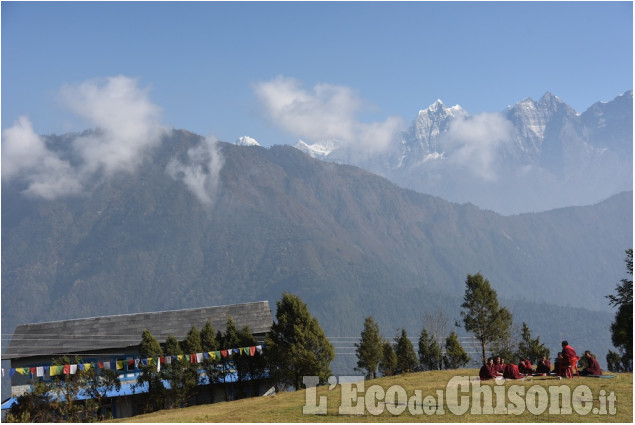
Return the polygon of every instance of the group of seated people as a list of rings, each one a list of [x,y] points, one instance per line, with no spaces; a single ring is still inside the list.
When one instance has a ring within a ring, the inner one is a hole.
[[[512,362],[508,364],[499,356],[489,358],[486,364],[480,369],[479,376],[481,380],[493,379],[500,377],[507,379],[524,379],[525,376],[532,376],[554,374],[558,376],[564,376],[567,368],[572,365],[576,365],[579,358],[576,354],[575,350],[569,345],[567,341],[562,341],[563,350],[559,352],[554,364],[554,368],[552,372],[550,361],[544,356],[537,363],[535,370],[529,359],[519,361],[517,365]],[[587,350],[584,355],[588,366],[578,373],[583,376],[596,375],[602,375],[602,371],[595,357]],[[571,376],[573,375],[573,371],[571,371]]]

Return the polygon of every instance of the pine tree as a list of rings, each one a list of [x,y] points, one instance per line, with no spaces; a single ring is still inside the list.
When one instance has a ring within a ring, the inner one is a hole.
[[[414,348],[411,342],[407,336],[406,329],[401,329],[401,335],[395,337],[396,346],[395,351],[397,358],[397,369],[404,373],[415,371],[418,363]]]
[[[453,330],[447,338],[445,344],[445,354],[443,357],[443,361],[445,369],[456,369],[465,366],[471,360],[459,342],[458,337]]]
[[[461,307],[465,310],[461,312],[466,331],[473,333],[476,338],[481,344],[481,353],[482,363],[486,364],[486,350],[489,344],[493,343],[500,339],[509,339],[510,331],[512,323],[512,316],[510,312],[503,307],[499,307],[496,291],[490,285],[488,280],[479,273],[473,276],[468,274],[466,281],[466,289],[464,297],[464,301]]]
[[[433,336],[428,334],[426,329],[422,329],[419,340],[418,349],[420,364],[423,370],[438,370],[442,368],[442,357],[441,348],[438,344]]]
[[[607,297],[610,301],[610,305],[618,307],[614,322],[611,325],[611,339],[613,344],[618,350],[621,356],[619,368],[626,371],[633,371],[633,284],[632,279],[624,278],[616,287],[616,295],[608,295]],[[627,265],[627,273],[632,276],[633,272],[633,248],[626,250],[627,257],[625,261]],[[613,357],[610,363],[612,366],[615,362]],[[607,355],[607,363],[610,362]]]
[[[270,370],[276,384],[286,384],[298,389],[302,388],[304,376],[318,376],[321,382],[325,382],[331,374],[330,365],[335,355],[333,347],[326,337],[316,318],[309,313],[307,305],[296,295],[285,293],[277,303],[276,322],[272,327],[266,341]]]
[[[162,356],[163,354],[161,346],[159,343],[150,332],[150,331],[146,329],[142,333],[142,339],[138,349],[140,357],[145,358],[154,358]]]
[[[205,359],[203,363],[203,368],[208,379],[207,389],[210,400],[214,401],[214,384],[221,381],[221,376],[222,374],[218,367],[221,359],[216,359],[211,357]],[[208,320],[200,331],[201,343],[203,352],[211,352],[219,350],[220,347],[219,342],[215,335],[215,331],[210,321]]]
[[[157,371],[154,361],[158,361],[160,356],[164,356],[161,346],[147,328],[142,334],[142,339],[138,350],[141,358],[153,359],[146,365],[141,366],[141,372],[138,376],[136,386],[141,387],[147,386],[147,394],[146,398],[145,411],[149,412],[164,408],[166,391],[162,381],[161,373]]]
[[[202,348],[201,337],[199,332],[195,326],[193,326],[187,335],[185,340],[182,345],[183,349],[186,354],[194,354],[203,352]]]
[[[384,340],[382,344],[382,357],[379,365],[379,369],[383,376],[392,376],[394,373],[397,366],[397,356],[392,346],[389,341]]]
[[[204,326],[201,330],[200,335],[202,348],[204,352],[215,351],[219,349],[219,343],[216,338],[214,329],[210,321],[207,321]]]
[[[173,335],[169,335],[165,344],[165,351],[167,356],[172,356],[170,363],[165,365],[161,371],[161,377],[170,383],[170,390],[165,392],[170,394],[170,402],[172,402],[178,407],[183,407],[188,405],[190,400],[196,393],[198,382],[198,376],[197,365],[191,362],[192,349],[200,348],[200,337],[198,337],[198,332],[194,326],[188,334],[185,341],[181,344]],[[188,347],[185,351],[181,348],[181,345]]]
[[[360,371],[366,371],[366,378],[376,378],[377,368],[381,360],[382,354],[381,348],[382,340],[379,330],[379,326],[374,320],[372,316],[365,318],[364,327],[361,334],[361,339],[359,344],[355,344],[358,361],[355,370]]]
[[[181,355],[183,354],[183,350],[182,350],[178,341],[173,335],[169,335],[166,340],[165,345],[165,354],[168,356],[176,356]]]
[[[540,343],[540,338],[532,339],[530,330],[525,322],[523,322],[521,341],[518,347],[518,357],[523,360],[528,358],[532,364],[536,364],[544,356],[550,359],[550,350],[545,345]]]

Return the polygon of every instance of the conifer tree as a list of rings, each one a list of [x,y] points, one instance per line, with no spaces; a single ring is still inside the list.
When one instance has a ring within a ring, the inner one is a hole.
[[[624,278],[616,287],[616,295],[607,295],[610,305],[618,307],[614,321],[611,325],[611,339],[614,346],[618,349],[620,356],[620,362],[616,364],[615,357],[616,352],[610,351],[607,357],[607,362],[614,370],[633,371],[633,283],[632,278]],[[625,261],[627,266],[627,273],[632,276],[633,272],[633,248],[626,250],[627,257]]]
[[[401,371],[402,373],[415,371],[418,363],[416,354],[413,346],[407,335],[406,329],[401,329],[401,335],[395,337],[396,346],[395,347],[395,351],[397,358],[397,369]]]
[[[218,366],[221,360],[214,358],[210,357],[205,359],[203,363],[203,367],[209,383],[207,387],[210,400],[214,401],[214,393],[213,388],[214,384],[221,381],[221,376],[222,374]],[[220,347],[218,339],[215,335],[215,331],[209,319],[205,324],[200,333],[203,352],[211,352],[218,351]]]
[[[187,335],[185,340],[182,345],[185,354],[194,354],[202,352],[202,348],[201,337],[199,332],[195,326],[193,326]]]
[[[518,356],[520,360],[529,359],[532,364],[536,364],[544,356],[550,359],[550,350],[545,345],[540,343],[540,339],[539,337],[532,339],[530,330],[525,322],[523,322],[521,340],[518,347]]]
[[[197,353],[189,350],[200,348],[200,338],[195,326],[193,327],[188,334],[182,345],[173,335],[169,335],[165,342],[166,355],[172,357],[170,363],[166,363],[161,370],[161,376],[170,383],[170,402],[179,407],[184,407],[188,405],[191,398],[196,394],[198,382],[198,378],[197,363],[192,363],[190,355]],[[186,346],[186,350],[181,349],[181,345]]]
[[[418,348],[419,358],[421,366],[424,370],[438,370],[442,368],[442,357],[441,348],[432,335],[428,335],[427,331],[424,327],[421,332],[419,339]]]
[[[215,351],[219,349],[219,343],[216,338],[214,329],[209,319],[205,324],[200,333],[201,342],[202,348],[204,352]]]
[[[457,334],[453,331],[447,338],[445,344],[445,354],[443,358],[444,369],[456,369],[465,366],[471,360],[459,342]]]
[[[178,341],[173,335],[169,335],[166,340],[165,345],[165,352],[166,356],[174,356],[183,355],[183,350],[182,350]]]
[[[148,359],[147,365],[141,365],[141,372],[138,376],[136,386],[141,387],[147,386],[147,394],[146,398],[145,411],[149,412],[164,408],[166,391],[162,381],[161,373],[157,369],[155,362],[158,361],[160,356],[164,355],[160,344],[147,329],[142,332],[142,339],[138,349],[141,358]]]
[[[266,340],[266,344],[271,373],[276,383],[290,385],[297,389],[303,388],[303,376],[318,376],[321,382],[325,382],[331,374],[330,365],[335,355],[333,347],[326,337],[317,319],[309,313],[307,305],[296,295],[284,293],[281,300],[277,301],[276,323],[274,323]]]
[[[142,333],[142,337],[141,342],[138,349],[139,355],[143,358],[155,358],[163,355],[162,349],[160,344],[154,337],[149,330],[145,329]]]
[[[392,376],[394,373],[397,366],[397,356],[390,342],[386,340],[382,344],[382,355],[381,360],[379,365],[379,369],[383,376]]]
[[[377,368],[382,357],[382,337],[381,337],[378,324],[374,320],[372,316],[365,318],[364,327],[361,334],[361,339],[359,344],[355,344],[358,361],[355,370],[360,371],[366,371],[366,378],[376,378]]]
[[[468,275],[466,281],[466,290],[464,296],[464,301],[461,307],[465,310],[461,311],[466,331],[473,333],[477,340],[480,342],[482,363],[486,364],[486,350],[490,344],[502,339],[509,339],[512,322],[512,314],[505,308],[499,306],[496,292],[490,285],[488,280],[479,273],[475,275]]]

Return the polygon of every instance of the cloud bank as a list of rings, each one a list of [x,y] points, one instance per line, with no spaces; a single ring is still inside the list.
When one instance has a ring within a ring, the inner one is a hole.
[[[451,123],[447,133],[441,137],[440,143],[446,148],[446,158],[451,164],[468,171],[486,181],[493,181],[497,179],[501,144],[511,138],[513,129],[512,123],[499,113],[484,113],[474,116],[457,119]]]
[[[123,76],[92,80],[75,85],[64,86],[61,90],[61,97],[65,105],[73,112],[87,121],[96,131],[88,132],[75,138],[66,146],[58,146],[54,149],[47,145],[46,141],[34,132],[28,117],[20,117],[13,126],[2,132],[2,180],[20,180],[26,184],[26,195],[48,199],[80,194],[96,181],[107,179],[121,172],[133,172],[143,160],[145,154],[160,143],[161,139],[168,131],[160,122],[161,109],[149,100],[148,90],[139,88],[136,80]]]
[[[387,148],[404,123],[400,117],[388,117],[384,122],[368,123],[360,122],[356,116],[366,106],[355,91],[349,87],[326,84],[315,85],[311,91],[305,90],[297,79],[280,76],[269,81],[259,82],[253,87],[266,116],[271,122],[292,136],[315,142],[334,140],[341,141],[354,151],[379,152]]]
[[[210,137],[205,139],[198,145],[187,150],[187,161],[183,162],[175,158],[170,161],[166,168],[166,173],[176,180],[181,180],[203,205],[212,206],[215,194],[220,182],[220,172],[223,166],[224,160],[218,148],[217,139]]]

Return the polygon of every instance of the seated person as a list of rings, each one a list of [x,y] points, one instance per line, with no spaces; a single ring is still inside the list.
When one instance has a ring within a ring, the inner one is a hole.
[[[504,365],[502,360],[500,356],[497,356],[495,362],[495,369],[498,373],[502,374],[504,369]]]
[[[558,352],[557,357],[554,362],[554,372],[558,375],[560,375],[560,365],[564,360],[561,352]]]
[[[586,350],[584,356],[587,363],[587,367],[580,371],[580,375],[586,376],[593,375],[597,376],[602,375],[602,371],[598,362],[593,356],[590,351]]]
[[[521,360],[518,365],[519,372],[526,375],[530,375],[534,372],[533,371],[532,365],[529,359],[524,359],[526,360]]]
[[[493,358],[488,358],[488,360],[486,364],[482,366],[482,367],[479,372],[479,376],[481,380],[487,380],[495,378],[497,375],[496,369],[495,367]]]
[[[524,379],[524,375],[519,372],[518,366],[512,363],[508,364],[508,366],[507,364],[503,373],[503,377],[507,379]]]
[[[537,365],[536,372],[537,373],[539,373],[546,374],[551,372],[551,365],[549,361],[546,356],[543,356],[541,360],[539,360]]]

